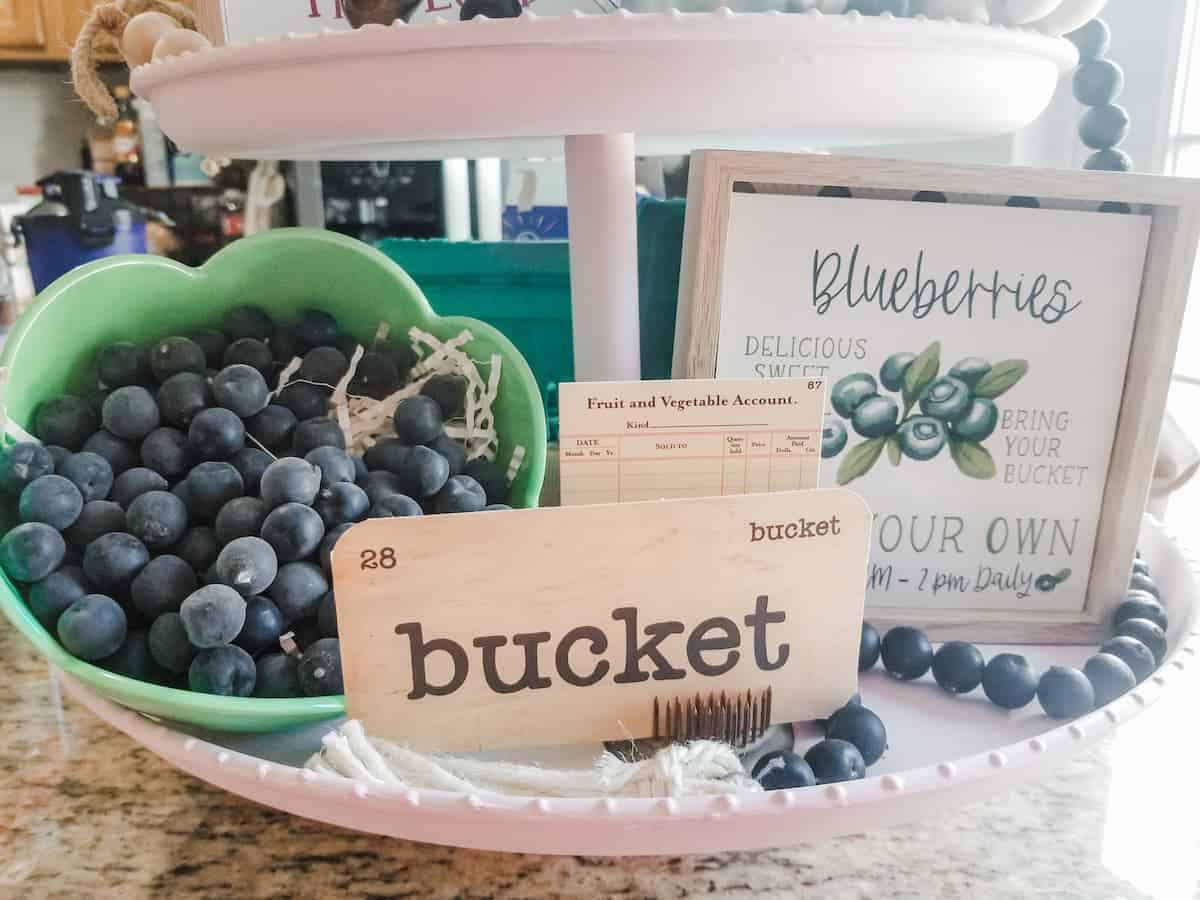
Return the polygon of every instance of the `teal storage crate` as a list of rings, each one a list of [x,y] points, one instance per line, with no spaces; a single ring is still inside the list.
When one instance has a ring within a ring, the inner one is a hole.
[[[556,430],[557,405],[554,385],[574,379],[568,247],[565,242],[517,242],[483,243],[386,239],[377,246],[416,281],[438,314],[477,317],[501,331],[526,358],[542,390],[552,430]],[[642,200],[638,208],[639,293],[642,377],[646,379],[670,378],[684,218],[684,201]]]

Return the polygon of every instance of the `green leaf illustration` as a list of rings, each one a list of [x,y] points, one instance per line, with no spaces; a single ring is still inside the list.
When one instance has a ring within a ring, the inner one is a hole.
[[[894,433],[886,438],[886,447],[890,461],[893,466],[897,466],[901,464],[902,455],[898,435]]]
[[[1071,575],[1071,568],[1065,568],[1056,573],[1054,577],[1057,583],[1065,582]]]
[[[913,360],[905,371],[902,394],[905,406],[904,419],[924,389],[937,378],[940,365],[940,342],[935,341]]]
[[[1002,395],[1014,386],[1027,374],[1029,367],[1028,361],[1022,360],[1005,360],[995,364],[989,372],[979,382],[974,392],[976,398],[989,399],[994,399]]]
[[[862,442],[849,451],[839,467],[837,477],[838,485],[843,486],[864,475],[874,466],[879,459],[888,438],[880,437]]]
[[[997,472],[995,463],[989,451],[979,442],[951,440],[950,445],[950,452],[954,461],[962,473],[969,477],[984,480],[994,478]]]

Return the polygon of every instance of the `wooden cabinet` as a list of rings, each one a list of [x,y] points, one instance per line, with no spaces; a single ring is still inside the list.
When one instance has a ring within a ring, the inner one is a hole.
[[[0,0],[0,49],[18,53],[22,52],[34,54],[44,53],[46,45],[46,34],[41,0]]]
[[[90,15],[92,8],[104,0],[0,0],[0,61],[39,62],[67,62],[77,36]],[[101,60],[116,62],[121,61],[115,43],[101,53]],[[188,0],[179,0],[189,6]]]

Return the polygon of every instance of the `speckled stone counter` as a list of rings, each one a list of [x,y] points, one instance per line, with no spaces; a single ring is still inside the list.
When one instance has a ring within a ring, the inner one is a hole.
[[[1044,781],[930,821],[816,844],[759,852],[623,859],[521,856],[458,850],[355,834],[262,808],[182,774],[60,695],[46,665],[5,623],[0,623],[0,723],[0,898],[276,897],[513,898],[569,897],[682,898],[697,896],[776,898],[1189,898],[1200,894],[1200,772],[1195,763],[1200,737],[1200,710],[1180,709],[1166,698],[1099,750],[1081,757]]]

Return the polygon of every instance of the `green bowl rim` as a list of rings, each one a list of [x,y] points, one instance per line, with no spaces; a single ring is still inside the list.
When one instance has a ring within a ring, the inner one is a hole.
[[[105,696],[123,706],[136,709],[135,703],[156,707],[169,706],[204,715],[218,714],[235,705],[240,719],[252,716],[280,721],[280,728],[335,717],[345,713],[344,695],[291,698],[242,697],[206,694],[144,681],[115,673],[69,654],[32,613],[24,599],[21,586],[1,571],[0,576],[18,602],[0,592],[0,609],[24,637],[53,665],[103,692]],[[419,286],[400,265],[373,246],[333,232],[303,228],[283,228],[261,233],[228,245],[199,267],[190,267],[165,257],[130,254],[108,257],[85,264],[64,275],[39,294],[32,308],[13,327],[0,354],[0,368],[6,368],[40,315],[57,297],[98,271],[129,265],[149,265],[172,269],[185,277],[194,278],[224,257],[249,252],[248,248],[284,240],[324,241],[365,256],[389,270],[419,304],[425,324],[435,321],[470,330],[505,350],[504,363],[541,405],[541,394],[527,361],[504,335],[488,323],[466,316],[438,316]],[[526,461],[531,467],[528,487],[520,508],[535,508],[545,473],[545,454],[527,450]],[[546,446],[545,411],[533,418],[533,437]],[[14,440],[7,432],[2,436],[7,443]],[[159,717],[173,719],[168,713]]]

